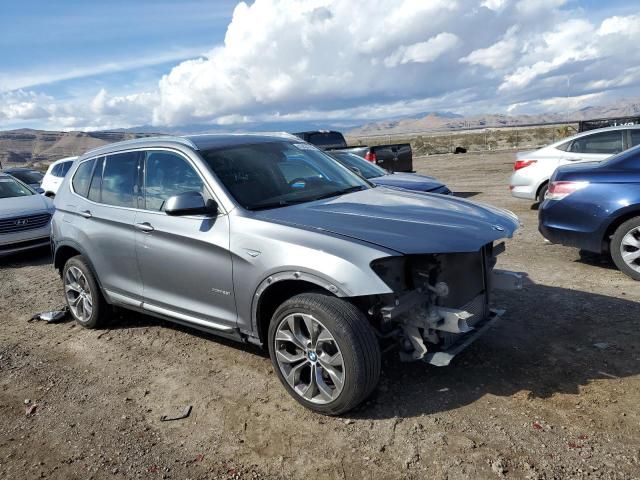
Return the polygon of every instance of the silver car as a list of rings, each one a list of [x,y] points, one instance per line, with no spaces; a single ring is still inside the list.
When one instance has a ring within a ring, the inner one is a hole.
[[[60,271],[70,312],[79,324],[91,328],[105,325],[112,304],[267,348],[277,375],[288,392],[305,407],[326,414],[340,414],[360,404],[375,388],[381,371],[381,343],[397,347],[403,359],[445,365],[492,324],[499,314],[489,306],[492,287],[517,288],[520,277],[492,269],[503,246],[493,241],[512,235],[519,222],[511,212],[441,195],[374,186],[310,144],[285,134],[267,135],[211,135],[138,139],[111,145],[86,153],[77,160],[58,191],[52,229],[55,267]]]
[[[8,174],[0,173],[0,256],[14,253],[25,250],[50,245],[50,222],[54,207],[50,199],[46,198],[24,183]]]

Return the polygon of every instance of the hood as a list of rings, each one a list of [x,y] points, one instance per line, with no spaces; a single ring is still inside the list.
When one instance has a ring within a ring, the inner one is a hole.
[[[44,211],[50,212],[53,208],[53,204],[50,199],[38,194],[33,195],[0,199],[0,218],[3,218],[40,213]]]
[[[254,212],[255,217],[266,221],[315,230],[325,231],[353,238],[390,249],[405,254],[470,252],[479,250],[483,245],[498,239],[511,236],[518,226],[518,218],[508,211],[458,198],[436,194],[414,192],[383,187],[377,187],[333,198],[279,208]]]
[[[408,173],[396,173],[369,179],[372,183],[378,185],[390,186],[420,191],[430,191],[444,186],[444,184],[432,177]]]

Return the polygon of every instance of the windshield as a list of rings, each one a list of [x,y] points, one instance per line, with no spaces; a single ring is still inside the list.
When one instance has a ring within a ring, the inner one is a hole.
[[[311,201],[369,188],[370,184],[360,177],[350,171],[316,148],[306,143],[270,142],[248,145],[232,146],[202,151],[202,157],[238,203],[245,208],[252,210],[272,208]]]
[[[19,182],[14,179],[6,177],[0,177],[0,199],[3,199],[16,197],[33,195],[35,192],[25,185]]]
[[[14,171],[9,173],[9,174],[23,182],[29,184],[37,184],[41,183],[43,176],[44,175],[37,171]]]
[[[348,168],[353,169],[357,169],[357,173],[368,179],[380,177],[388,174],[385,170],[355,154],[349,153],[338,153],[336,152],[331,155],[338,160],[342,164]]]

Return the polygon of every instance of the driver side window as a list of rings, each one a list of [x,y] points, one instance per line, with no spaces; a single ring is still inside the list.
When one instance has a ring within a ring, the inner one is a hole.
[[[199,175],[187,161],[177,154],[163,151],[149,151],[145,153],[144,182],[145,209],[155,211],[163,211],[166,201],[172,196],[188,192],[197,192],[207,198],[206,190],[203,182]]]

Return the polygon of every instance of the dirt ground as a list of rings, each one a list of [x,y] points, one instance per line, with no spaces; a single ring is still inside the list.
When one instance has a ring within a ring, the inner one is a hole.
[[[345,417],[328,419],[305,410],[286,394],[272,371],[268,357],[253,349],[150,318],[126,313],[114,317],[110,330],[85,330],[68,321],[57,325],[27,321],[33,313],[63,304],[61,287],[46,250],[4,259],[0,266],[0,478],[193,478],[382,478],[542,478],[640,478],[640,286],[611,267],[607,261],[593,256],[582,260],[575,249],[547,244],[537,232],[537,213],[528,202],[510,198],[507,186],[514,154],[501,153],[488,155],[445,155],[416,159],[417,170],[437,176],[462,195],[510,209],[518,214],[523,224],[499,260],[499,267],[527,272],[531,280],[522,291],[498,296],[495,303],[508,309],[502,322],[445,368],[401,363],[393,352],[384,357],[381,384],[369,402]],[[182,421],[160,422],[161,415],[177,413],[192,404],[192,414]],[[35,403],[35,412],[25,413]]]

